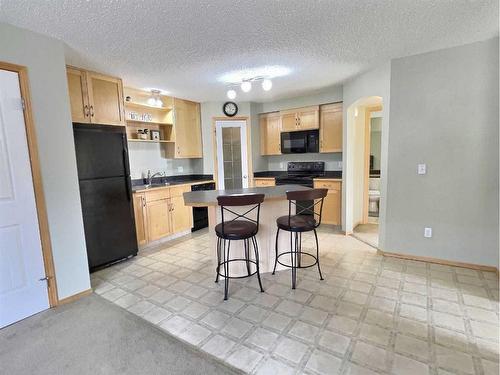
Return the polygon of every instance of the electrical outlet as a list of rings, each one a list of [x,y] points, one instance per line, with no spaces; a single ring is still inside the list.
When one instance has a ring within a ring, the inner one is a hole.
[[[282,171],[285,167],[284,168],[285,163],[284,162],[280,162],[280,168]]]
[[[432,236],[432,228],[428,227],[425,227],[424,230],[424,237],[427,238],[431,238]]]
[[[426,164],[418,164],[417,169],[417,173],[420,175],[425,175],[426,173]]]
[[[178,166],[177,169],[178,172],[181,173],[183,172],[183,167],[182,166]]]

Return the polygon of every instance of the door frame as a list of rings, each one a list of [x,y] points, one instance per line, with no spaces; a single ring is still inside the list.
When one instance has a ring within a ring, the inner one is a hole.
[[[212,117],[212,141],[214,156],[214,180],[216,184],[216,189],[218,189],[218,166],[217,151],[216,128],[216,121],[246,121],[246,132],[247,154],[247,165],[248,175],[247,177],[249,181],[248,185],[249,187],[253,186],[253,174],[252,159],[251,136],[251,132],[248,119],[248,116],[222,117]]]
[[[364,181],[363,204],[363,224],[367,224],[369,219],[369,187],[370,165],[370,153],[371,131],[371,112],[378,112],[382,111],[382,105],[375,105],[366,107],[365,112],[365,147],[364,176],[365,176]]]
[[[56,279],[47,214],[45,198],[43,189],[36,134],[33,118],[27,67],[0,61],[0,70],[10,71],[18,74],[20,87],[21,97],[24,103],[23,110],[26,135],[30,161],[33,185],[39,228],[42,252],[46,277],[48,278],[47,285],[49,303],[50,307],[56,307],[59,303]]]

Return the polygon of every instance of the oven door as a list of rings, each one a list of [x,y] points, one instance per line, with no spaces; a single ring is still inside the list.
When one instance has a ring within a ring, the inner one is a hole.
[[[281,150],[282,154],[303,153],[307,153],[307,141],[308,143],[307,131],[300,131],[296,132],[285,132],[281,133]]]

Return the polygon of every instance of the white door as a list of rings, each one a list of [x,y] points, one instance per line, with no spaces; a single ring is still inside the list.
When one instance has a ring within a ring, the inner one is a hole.
[[[248,165],[247,138],[246,121],[236,120],[233,121],[228,120],[224,121],[216,121],[217,164],[218,170],[218,189],[227,189],[248,188],[249,184],[248,180]]]
[[[47,284],[44,278],[45,274],[30,162],[22,105],[18,73],[0,70],[0,328],[20,320],[48,308],[49,306]]]

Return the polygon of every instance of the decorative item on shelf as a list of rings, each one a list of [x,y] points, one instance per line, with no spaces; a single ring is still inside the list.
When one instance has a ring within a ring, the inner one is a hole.
[[[129,111],[129,118],[132,120],[139,120],[139,114],[136,112],[131,111],[130,113]]]
[[[157,130],[152,130],[150,131],[151,135],[151,140],[159,141],[160,139],[160,132]]]
[[[126,102],[130,102],[131,100],[131,96],[126,96],[125,100]]]
[[[147,129],[138,129],[137,131],[138,139],[144,140],[148,140],[149,138],[149,134],[148,136],[149,130]]]
[[[148,105],[161,108],[163,106],[163,102],[160,97],[161,91],[156,89],[152,89],[151,92],[151,96],[147,101]]]

